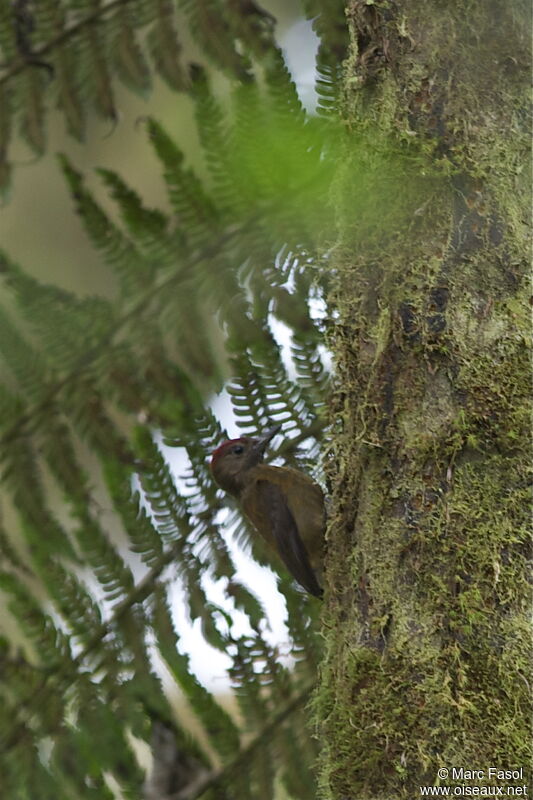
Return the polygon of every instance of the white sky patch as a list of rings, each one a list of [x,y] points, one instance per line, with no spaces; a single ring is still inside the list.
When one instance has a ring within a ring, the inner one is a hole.
[[[200,682],[211,690],[224,691],[229,688],[229,681],[227,671],[232,663],[231,658],[207,643],[202,634],[200,620],[191,623],[187,614],[183,588],[177,580],[171,588],[169,599],[174,625],[179,637],[178,645],[180,652],[188,654],[191,671],[195,674]],[[208,591],[208,597],[214,601],[214,597],[210,597],[212,591]],[[214,582],[208,582],[214,586]]]
[[[291,352],[291,329],[284,323],[277,319],[274,315],[270,314],[268,318],[269,325],[275,340],[280,347],[280,355],[288,375],[293,382],[297,377]]]
[[[315,85],[316,81],[316,68],[315,63],[319,40],[312,28],[312,21],[301,19],[291,26],[281,38],[281,44],[286,63],[295,83],[301,101],[307,110],[311,113],[315,111],[317,104],[317,97]]]
[[[312,294],[311,294],[308,300],[309,315],[313,321],[314,320],[323,321],[327,315],[327,307],[324,298],[318,295],[316,291]]]
[[[217,419],[226,427],[229,438],[238,438],[241,434],[237,426],[234,418],[233,409],[229,392],[224,388],[219,394],[215,395],[210,404],[210,407]]]

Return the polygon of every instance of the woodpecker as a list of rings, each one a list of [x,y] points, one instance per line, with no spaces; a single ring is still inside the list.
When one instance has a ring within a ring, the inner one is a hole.
[[[212,474],[219,487],[237,499],[243,512],[270,547],[274,549],[297,582],[311,595],[322,597],[322,591],[314,570],[321,571],[324,545],[325,511],[323,492],[319,485],[302,472],[286,467],[269,466],[262,463],[266,447],[280,429],[279,424],[257,438],[245,437],[225,441],[213,452],[210,464]]]

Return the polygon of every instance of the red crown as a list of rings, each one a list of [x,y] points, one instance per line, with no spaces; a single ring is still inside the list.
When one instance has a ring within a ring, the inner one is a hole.
[[[241,437],[225,441],[214,450],[211,457],[210,466],[212,467],[216,460],[218,460],[229,447],[239,442],[243,443],[247,443],[249,441],[249,437]]]

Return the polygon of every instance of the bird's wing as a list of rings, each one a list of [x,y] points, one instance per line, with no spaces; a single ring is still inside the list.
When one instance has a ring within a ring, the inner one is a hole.
[[[300,535],[294,518],[287,503],[285,496],[279,487],[269,481],[258,480],[256,486],[260,497],[263,514],[267,516],[276,547],[280,556],[288,570],[307,592],[320,598],[323,593],[310,563],[308,554]]]
[[[323,491],[320,486],[305,474],[297,470],[266,465],[260,465],[253,474],[256,480],[265,480],[278,486],[283,493],[290,511],[295,521],[311,565],[314,570],[321,567],[323,562],[325,545],[324,535],[325,529],[325,508]]]

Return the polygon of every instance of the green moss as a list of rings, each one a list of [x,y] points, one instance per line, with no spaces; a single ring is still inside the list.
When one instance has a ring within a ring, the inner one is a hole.
[[[512,17],[519,5],[499,6],[499,31],[494,41],[486,39],[495,22],[481,3],[453,6],[421,1],[396,14],[397,4],[352,2],[349,14],[359,46],[348,65],[359,79],[347,83],[346,104],[353,130],[374,131],[377,154],[366,153],[368,211],[354,214],[352,180],[361,186],[359,161],[348,156],[337,183],[341,241],[335,252],[331,304],[340,315],[330,343],[336,357],[336,384],[329,404],[335,435],[327,467],[332,490],[326,571],[327,599],[323,615],[326,655],[313,705],[315,722],[322,746],[320,768],[322,796],[328,800],[417,797],[422,783],[434,783],[439,766],[526,768],[530,762],[529,676],[531,667],[529,559],[530,381],[526,319],[528,294],[524,188],[521,164],[527,144],[522,120],[524,43]],[[503,68],[509,57],[517,59],[519,77]],[[503,67],[497,76],[486,77],[494,60]],[[510,143],[509,124],[517,134]]]

